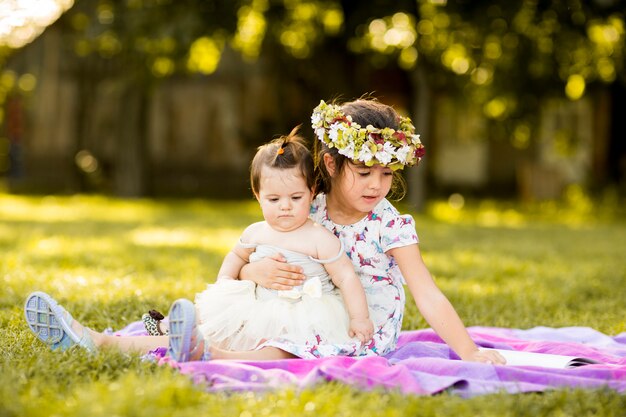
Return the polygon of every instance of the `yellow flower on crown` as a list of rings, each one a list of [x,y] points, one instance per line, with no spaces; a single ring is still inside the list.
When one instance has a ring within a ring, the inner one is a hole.
[[[344,114],[339,106],[326,103],[322,100],[314,110],[311,117],[311,123],[315,134],[319,140],[330,148],[336,148],[338,152],[355,162],[363,162],[366,166],[381,165],[398,171],[406,166],[417,165],[425,152],[424,147],[420,140],[419,134],[415,134],[415,129],[409,117],[399,117],[397,130],[387,127],[381,129],[368,125],[364,127],[352,121],[351,116]]]

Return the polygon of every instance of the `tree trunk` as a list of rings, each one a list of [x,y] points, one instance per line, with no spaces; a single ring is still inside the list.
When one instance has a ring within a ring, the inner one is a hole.
[[[147,155],[146,148],[146,128],[147,100],[145,90],[129,81],[124,87],[123,99],[120,105],[119,125],[120,129],[118,135],[117,154],[114,178],[114,193],[119,196],[126,197],[140,197],[145,195],[147,191],[146,182]]]
[[[414,124],[422,142],[426,149],[426,156],[423,158],[418,167],[413,167],[407,171],[408,197],[407,201],[412,208],[420,212],[424,211],[427,196],[426,189],[426,170],[427,166],[430,134],[431,109],[432,105],[431,92],[425,72],[424,63],[418,63],[416,70],[411,73],[411,79],[414,89],[414,97],[412,113],[414,114]]]

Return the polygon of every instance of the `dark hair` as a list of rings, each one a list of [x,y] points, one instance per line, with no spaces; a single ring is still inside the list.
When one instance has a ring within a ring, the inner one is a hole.
[[[305,140],[298,134],[299,126],[291,131],[288,136],[282,136],[274,139],[268,143],[258,147],[250,167],[250,182],[253,193],[258,196],[260,188],[261,174],[263,167],[268,167],[282,169],[289,169],[297,167],[305,180],[308,188],[313,190],[315,185],[315,179],[313,159],[311,154],[305,143]]]
[[[398,130],[399,126],[399,115],[392,107],[379,102],[374,99],[359,99],[341,105],[342,111],[347,115],[351,116],[352,121],[364,127],[368,125],[381,129],[387,127]],[[324,161],[324,155],[329,154],[334,161],[336,169],[336,174],[342,173],[345,168],[345,163],[351,160],[345,156],[340,154],[336,148],[330,148],[325,144],[319,140],[315,140],[314,148],[316,172],[315,193],[329,193],[332,185],[332,178],[326,168]],[[405,193],[405,182],[399,171],[394,171],[392,187],[392,196],[398,200],[404,197]]]

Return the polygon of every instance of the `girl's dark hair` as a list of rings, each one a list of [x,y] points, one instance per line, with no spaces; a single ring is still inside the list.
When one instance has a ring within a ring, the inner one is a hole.
[[[250,182],[253,193],[257,196],[260,190],[261,173],[264,167],[283,169],[289,169],[297,167],[305,180],[308,188],[313,190],[315,185],[315,179],[313,159],[311,154],[306,145],[304,139],[298,134],[299,125],[286,136],[282,136],[274,139],[268,143],[258,147],[250,167]]]
[[[363,127],[369,125],[381,129],[387,127],[394,129],[399,129],[399,116],[395,110],[390,106],[379,102],[374,99],[359,99],[351,102],[344,103],[341,108],[344,113],[352,117],[352,121]],[[336,174],[342,173],[345,168],[345,163],[351,160],[343,155],[339,154],[336,148],[330,148],[325,144],[319,140],[315,140],[314,148],[316,172],[315,193],[330,193],[332,182],[332,178],[326,168],[324,161],[324,155],[329,154],[334,161],[336,169]],[[399,200],[405,196],[405,183],[403,178],[399,171],[394,171],[392,187],[391,193],[393,198]]]

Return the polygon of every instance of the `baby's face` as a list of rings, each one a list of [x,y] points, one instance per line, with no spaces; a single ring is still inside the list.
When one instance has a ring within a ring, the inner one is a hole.
[[[306,182],[297,168],[283,169],[264,167],[261,172],[260,188],[257,198],[260,204],[266,222],[275,230],[285,232],[297,229],[307,221],[313,196],[312,191],[307,187]]]

